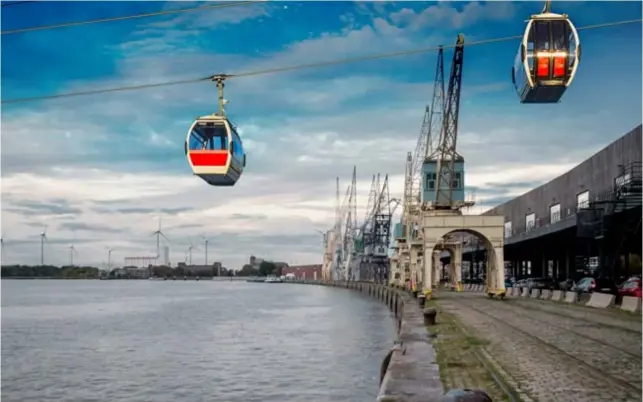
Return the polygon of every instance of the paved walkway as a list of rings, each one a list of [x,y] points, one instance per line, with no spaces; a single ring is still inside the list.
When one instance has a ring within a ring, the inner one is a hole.
[[[641,323],[640,316],[627,315],[618,311],[606,311],[539,301],[509,299],[503,301],[490,299],[481,294],[440,292],[436,300],[439,307],[455,315],[472,334],[489,342],[484,349],[496,364],[504,371],[503,376],[522,394],[524,399],[542,402],[572,402],[641,401]]]

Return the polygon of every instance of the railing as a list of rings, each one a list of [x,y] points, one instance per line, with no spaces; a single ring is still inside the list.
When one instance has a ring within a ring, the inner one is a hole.
[[[643,179],[642,168],[642,162],[634,162],[623,168],[619,177],[626,179],[615,184],[610,188],[594,194],[590,194],[590,199],[585,203],[572,207],[565,208],[558,212],[542,217],[536,219],[528,225],[522,225],[511,228],[511,231],[505,230],[505,239],[510,240],[517,237],[536,236],[545,232],[554,225],[564,228],[573,226],[572,222],[576,223],[577,213],[581,210],[592,209],[603,210],[603,213],[607,215],[616,211],[615,206],[620,203],[626,204],[630,202],[640,205]],[[638,198],[629,196],[637,195]]]

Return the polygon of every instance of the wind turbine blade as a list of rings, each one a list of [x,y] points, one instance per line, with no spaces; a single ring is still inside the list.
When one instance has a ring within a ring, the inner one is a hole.
[[[171,240],[161,232],[158,233],[169,242],[171,243]]]

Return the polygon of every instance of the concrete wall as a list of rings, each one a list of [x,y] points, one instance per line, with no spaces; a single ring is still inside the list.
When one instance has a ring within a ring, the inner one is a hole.
[[[577,195],[587,190],[590,192],[590,198],[599,193],[613,188],[615,178],[622,174],[619,166],[642,161],[642,127],[640,125],[571,170],[547,183],[505,203],[483,213],[483,215],[505,215],[505,221],[511,221],[514,233],[517,228],[525,228],[525,216],[534,212],[537,221],[536,226],[549,223],[550,213],[550,206],[560,203],[562,217],[566,216],[570,212],[575,212],[576,207]],[[581,137],[578,142],[583,142]]]
[[[398,337],[392,349],[384,359],[381,366],[380,387],[377,401],[396,402],[411,402],[415,401],[432,402],[442,401],[443,391],[434,349],[430,342],[422,313],[415,300],[406,292],[390,287],[365,282],[311,281],[295,281],[291,283],[300,283],[347,288],[367,294],[383,302],[389,307],[396,318],[398,330]]]

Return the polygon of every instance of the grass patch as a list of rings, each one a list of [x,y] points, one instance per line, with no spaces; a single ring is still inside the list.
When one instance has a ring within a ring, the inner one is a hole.
[[[435,326],[428,327],[429,332],[436,335],[431,341],[437,354],[437,362],[439,366],[441,380],[445,390],[457,388],[481,389],[487,392],[493,401],[508,401],[508,398],[476,356],[472,351],[489,343],[487,340],[465,334],[460,328],[456,320],[455,316],[440,309],[435,301],[431,299],[431,307],[436,307],[438,311]]]

